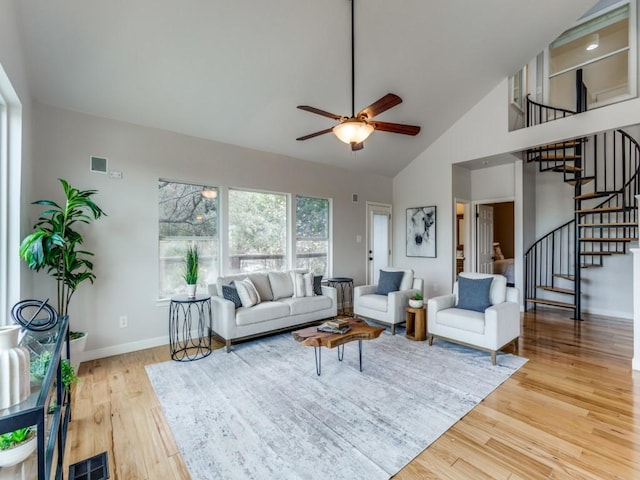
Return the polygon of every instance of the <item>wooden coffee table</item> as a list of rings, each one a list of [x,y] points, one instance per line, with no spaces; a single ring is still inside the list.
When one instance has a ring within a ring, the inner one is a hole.
[[[384,327],[374,327],[367,324],[364,320],[356,318],[357,319],[350,319],[351,330],[343,334],[333,333],[318,331],[316,326],[310,327],[293,332],[292,335],[295,340],[306,346],[314,346],[314,351],[317,376],[321,376],[321,347],[332,348],[338,347],[338,359],[342,362],[344,355],[344,345],[349,342],[357,340],[359,345],[359,365],[361,373],[362,371],[362,340],[371,340],[379,337],[385,329]]]

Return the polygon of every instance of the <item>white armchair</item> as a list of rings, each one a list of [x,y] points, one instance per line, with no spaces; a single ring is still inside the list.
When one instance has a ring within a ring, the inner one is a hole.
[[[397,291],[390,291],[387,295],[379,293],[379,285],[370,285],[358,286],[354,288],[354,315],[368,319],[391,327],[391,333],[395,335],[395,328],[397,324],[405,323],[406,319],[406,313],[405,308],[407,307],[409,298],[418,293],[422,293],[423,287],[423,280],[419,278],[414,278],[414,272],[410,269],[400,269],[391,267],[387,267],[380,270],[386,272],[402,272],[403,274]]]
[[[506,278],[501,275],[461,272],[452,294],[435,297],[428,300],[428,320],[427,325],[429,345],[432,345],[434,337],[489,351],[491,355],[492,364],[496,365],[496,352],[513,341],[517,350],[521,328],[519,303],[519,291],[515,288],[506,286]],[[477,286],[476,291],[472,291],[474,283],[468,281],[493,278],[486,290]],[[483,312],[465,308],[457,308],[461,306],[468,307],[474,302]],[[459,299],[459,282],[464,284],[460,292],[462,294]],[[478,297],[482,298],[481,289],[484,294],[484,300],[477,301]],[[486,301],[486,310],[481,306]],[[477,298],[470,300],[469,294]]]

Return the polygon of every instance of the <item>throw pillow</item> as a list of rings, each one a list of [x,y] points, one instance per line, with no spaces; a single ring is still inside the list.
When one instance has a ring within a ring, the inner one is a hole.
[[[233,302],[236,308],[242,307],[242,302],[238,294],[237,288],[233,285],[223,285],[222,287],[223,299],[229,300]]]
[[[291,271],[290,275],[293,286],[293,298],[301,297],[305,297],[305,289],[304,280],[302,274]]]
[[[253,273],[249,274],[249,278],[254,285],[261,299],[261,302],[273,300],[273,294],[267,273]]]
[[[315,295],[323,295],[322,291],[321,284],[323,276],[321,275],[319,276],[314,276],[313,281],[313,290]]]
[[[238,281],[234,281],[235,286],[242,303],[242,307],[250,307],[260,303],[260,297],[255,287],[249,278]]]
[[[293,285],[289,273],[285,272],[269,271],[268,276],[270,282],[274,300],[292,297],[293,293]]]
[[[314,276],[312,272],[308,272],[310,273],[302,274],[302,275],[304,286],[304,293],[306,297],[309,297],[314,296]]]
[[[483,313],[491,304],[489,295],[491,286],[493,279],[492,277],[477,279],[472,279],[460,276],[458,278],[458,302],[456,306],[458,308],[476,311]]]
[[[375,294],[383,295],[387,295],[391,292],[398,291],[404,274],[404,272],[400,271],[393,271],[395,272],[381,270],[377,289]]]

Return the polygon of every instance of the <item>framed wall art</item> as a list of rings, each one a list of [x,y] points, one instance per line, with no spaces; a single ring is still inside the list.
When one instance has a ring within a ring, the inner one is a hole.
[[[421,257],[436,258],[436,206],[428,206],[426,207],[417,207],[407,208],[406,213],[406,256],[411,257]]]

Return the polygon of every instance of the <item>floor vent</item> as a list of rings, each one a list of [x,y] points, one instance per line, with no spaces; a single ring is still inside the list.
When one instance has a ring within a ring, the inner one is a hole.
[[[70,480],[105,480],[110,478],[108,466],[107,452],[104,452],[97,455],[76,463],[70,466],[68,478]]]

